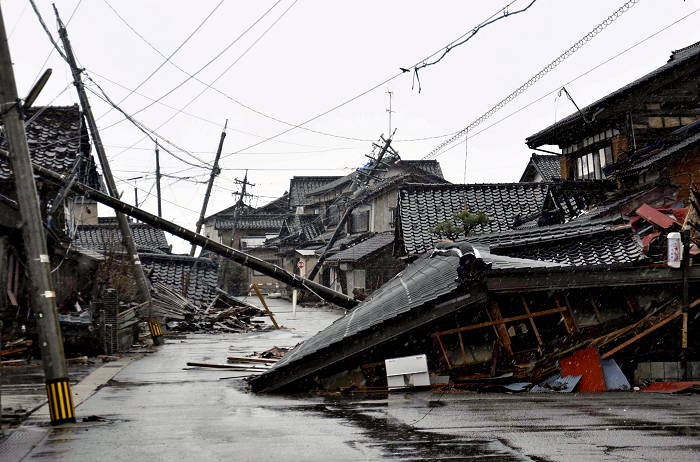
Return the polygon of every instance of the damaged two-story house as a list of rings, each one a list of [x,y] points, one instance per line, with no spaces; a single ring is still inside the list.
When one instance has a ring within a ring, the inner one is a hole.
[[[309,187],[315,177],[293,178],[290,187],[290,204],[296,205],[296,214],[287,218],[278,239],[269,244],[276,247],[284,262],[285,268],[307,276],[325,251],[325,261],[316,278],[325,285],[348,294],[354,293],[360,297],[370,293],[382,285],[405,267],[405,262],[394,258],[392,252],[397,217],[398,191],[402,184],[417,181],[429,184],[446,184],[438,161],[415,161],[401,160],[397,155],[383,159],[382,167],[369,173],[372,163],[345,176],[336,178],[322,177],[319,182],[324,184]],[[325,250],[343,216],[350,207],[351,212],[330,249]]]

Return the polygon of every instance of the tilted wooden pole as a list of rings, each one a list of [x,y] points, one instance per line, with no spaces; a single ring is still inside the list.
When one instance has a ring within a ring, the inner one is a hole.
[[[37,192],[25,130],[21,114],[22,102],[18,97],[2,12],[0,11],[0,105],[5,134],[10,152],[8,158],[13,175],[22,221],[23,244],[26,257],[26,264],[30,278],[30,291],[39,337],[39,343],[51,415],[52,424],[76,421],[66,364],[51,275],[50,261],[44,231],[39,199]]]
[[[221,134],[220,140],[208,184],[201,212],[196,225],[196,233],[199,234],[203,225],[208,203],[211,193],[216,176],[218,176],[220,172],[218,165],[226,135],[226,130],[228,121],[227,119]],[[190,251],[190,256],[194,256],[197,247],[194,243]]]
[[[71,189],[115,210],[135,218],[143,222],[209,250],[217,254],[285,283],[294,288],[305,288],[313,291],[326,301],[345,308],[352,308],[360,302],[353,298],[312,281],[289,272],[280,267],[210,239],[145,211],[136,208],[115,198],[75,181]],[[64,176],[38,165],[32,164],[34,172],[49,180],[62,183],[66,180]],[[0,157],[9,158],[8,152],[0,150]]]

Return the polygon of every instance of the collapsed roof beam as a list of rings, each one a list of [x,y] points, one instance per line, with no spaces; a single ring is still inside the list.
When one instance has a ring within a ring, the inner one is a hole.
[[[183,239],[254,270],[255,270],[298,289],[307,289],[327,301],[344,308],[351,308],[360,303],[353,298],[331,289],[322,285],[289,272],[277,266],[222,244],[130,205],[78,182],[74,182],[71,189],[113,209]],[[32,164],[34,172],[45,178],[62,184],[66,183],[66,177],[36,164]],[[9,159],[8,151],[0,150],[0,157]]]

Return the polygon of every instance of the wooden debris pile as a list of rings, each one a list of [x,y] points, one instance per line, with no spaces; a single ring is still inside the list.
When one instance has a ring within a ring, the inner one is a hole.
[[[182,332],[202,332],[213,333],[217,332],[242,333],[269,328],[265,321],[253,319],[262,316],[267,316],[266,312],[255,306],[243,300],[230,296],[223,291],[217,290],[217,295],[206,310],[196,312],[189,318],[180,322],[170,322],[166,325],[171,331]]]

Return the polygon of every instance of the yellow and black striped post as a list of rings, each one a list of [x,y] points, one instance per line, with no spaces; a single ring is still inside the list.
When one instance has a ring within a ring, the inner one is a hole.
[[[158,321],[156,318],[153,318],[148,321],[148,324],[153,341],[154,345],[160,345],[163,343],[162,338],[162,331]]]
[[[46,382],[47,392],[52,426],[65,423],[75,423],[76,421],[71,389],[69,379],[53,379]]]

